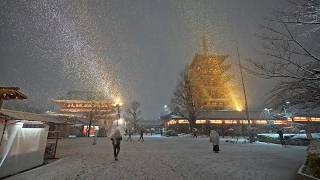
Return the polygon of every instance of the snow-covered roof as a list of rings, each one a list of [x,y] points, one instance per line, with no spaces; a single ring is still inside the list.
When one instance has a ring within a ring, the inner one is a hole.
[[[11,99],[27,99],[26,94],[25,96],[22,92],[18,91],[21,89],[17,87],[0,87],[0,99],[8,100]]]
[[[38,121],[47,122],[59,124],[63,124],[64,122],[64,121],[51,117],[49,117],[45,115],[33,113],[27,112],[18,111],[5,109],[1,109],[0,112],[0,117],[1,117],[13,120],[21,120]]]
[[[196,119],[213,120],[211,119],[222,120],[231,120],[229,119],[236,120],[242,120],[247,119],[246,112],[247,111],[239,111],[221,110],[217,110],[213,111],[207,111],[199,113],[199,114]],[[261,112],[263,111],[249,111],[249,119],[253,120],[266,119],[265,115]],[[167,116],[171,119],[184,119],[184,118],[180,116],[170,115],[171,116]],[[280,119],[284,119],[284,117],[280,116],[271,116],[273,117],[268,117],[268,119],[275,119],[273,120]]]

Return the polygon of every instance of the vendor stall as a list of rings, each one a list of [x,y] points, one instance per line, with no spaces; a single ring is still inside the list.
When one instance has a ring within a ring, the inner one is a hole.
[[[49,126],[47,122],[53,122],[57,121],[57,120],[38,114],[9,110],[2,109],[0,112],[0,132],[1,136],[0,147],[0,178],[3,177],[18,173],[22,171],[36,167],[42,165],[44,161],[44,157],[47,141]]]

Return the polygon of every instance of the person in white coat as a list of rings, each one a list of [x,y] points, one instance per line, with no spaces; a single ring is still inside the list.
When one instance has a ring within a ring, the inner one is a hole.
[[[118,159],[118,155],[120,151],[120,145],[122,138],[122,136],[119,129],[117,128],[113,130],[111,134],[110,138],[112,142],[114,154],[114,157],[117,162]]]
[[[212,143],[213,147],[213,151],[217,153],[219,152],[219,135],[215,130],[211,130],[210,133],[210,142]]]

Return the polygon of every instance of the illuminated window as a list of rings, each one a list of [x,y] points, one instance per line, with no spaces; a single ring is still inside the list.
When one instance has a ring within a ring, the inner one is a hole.
[[[205,124],[206,122],[206,120],[196,120],[196,124]]]
[[[301,122],[307,121],[307,118],[305,117],[294,117],[294,119],[293,117],[294,121],[303,121]]]
[[[267,120],[256,120],[256,124],[267,124]]]
[[[227,124],[237,124],[237,121],[235,120],[224,120],[224,123]]]
[[[248,124],[248,120],[240,120],[240,124]]]
[[[181,124],[188,124],[190,122],[187,120],[178,120],[178,123]]]
[[[222,124],[222,120],[210,120],[208,121],[212,124]]]
[[[316,122],[320,122],[320,118],[312,117],[311,120],[312,121]]]
[[[276,120],[275,119],[274,124],[285,124],[285,122],[281,120]]]
[[[176,121],[175,120],[171,120],[167,122],[168,125],[172,125],[176,124]]]

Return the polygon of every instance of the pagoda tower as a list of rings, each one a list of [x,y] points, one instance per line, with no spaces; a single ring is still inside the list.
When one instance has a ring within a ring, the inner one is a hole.
[[[196,97],[197,103],[200,104],[203,110],[221,110],[228,109],[232,103],[229,94],[230,85],[231,77],[228,73],[228,71],[231,67],[231,64],[226,64],[225,61],[228,55],[224,55],[210,54],[208,47],[207,39],[203,36],[202,43],[202,53],[196,53],[191,64],[189,68],[189,72],[190,82],[192,86],[194,95],[192,96]]]

